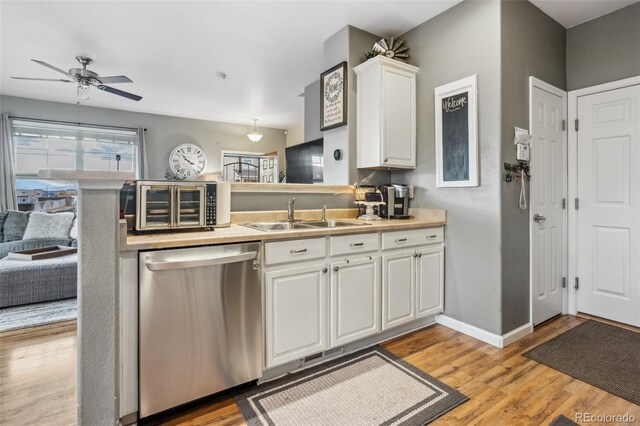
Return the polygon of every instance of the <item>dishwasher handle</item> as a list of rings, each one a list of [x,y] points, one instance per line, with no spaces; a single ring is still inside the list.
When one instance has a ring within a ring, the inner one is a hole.
[[[157,271],[183,269],[199,267],[213,266],[218,265],[247,261],[255,259],[258,252],[252,251],[250,252],[212,257],[207,257],[184,260],[164,261],[155,262],[153,261],[145,261],[146,267],[151,271]]]

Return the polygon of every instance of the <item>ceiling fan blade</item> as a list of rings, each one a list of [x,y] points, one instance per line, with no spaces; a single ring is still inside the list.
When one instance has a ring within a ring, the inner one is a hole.
[[[121,75],[122,76],[115,76],[99,77],[99,79],[103,84],[107,84],[128,83],[132,83],[132,80],[125,76]]]
[[[63,74],[75,81],[76,80],[73,75],[69,74],[68,72],[58,68],[45,62],[33,59],[31,59],[32,61],[49,68],[53,70]]]
[[[100,90],[104,91],[120,96],[133,100],[138,101],[142,99],[142,97],[128,92],[117,89],[104,85],[97,85],[96,87]]]
[[[51,79],[37,78],[17,77],[10,77],[13,79],[23,80],[40,81],[48,81],[61,82],[70,83],[74,82],[74,81],[63,79]]]

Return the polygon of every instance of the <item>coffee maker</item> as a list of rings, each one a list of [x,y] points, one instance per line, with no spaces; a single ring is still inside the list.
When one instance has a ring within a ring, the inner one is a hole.
[[[409,186],[402,184],[394,184],[390,183],[379,186],[379,190],[382,194],[383,200],[386,204],[379,207],[379,216],[384,219],[409,219],[410,217],[408,213],[409,203]]]

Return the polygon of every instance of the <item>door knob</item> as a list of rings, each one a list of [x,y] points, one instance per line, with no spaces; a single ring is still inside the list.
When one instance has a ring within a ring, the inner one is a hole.
[[[542,215],[536,214],[534,214],[533,219],[535,222],[540,224],[546,220],[546,217]]]

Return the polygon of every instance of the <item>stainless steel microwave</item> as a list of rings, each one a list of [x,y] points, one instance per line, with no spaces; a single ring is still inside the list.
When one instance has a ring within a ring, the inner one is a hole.
[[[135,215],[134,230],[139,231],[167,230],[184,229],[213,228],[216,223],[216,183],[210,182],[184,182],[162,181],[135,181]],[[134,184],[129,184],[129,202],[133,196]],[[122,191],[126,191],[126,186]]]

